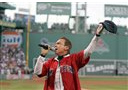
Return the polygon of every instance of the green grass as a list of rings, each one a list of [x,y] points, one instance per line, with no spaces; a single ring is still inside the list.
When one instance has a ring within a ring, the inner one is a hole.
[[[82,88],[85,88],[91,90],[128,90],[128,77],[102,77],[104,76],[100,77],[101,76],[97,77],[81,77],[80,79]],[[85,86],[83,82],[83,81],[85,81]]]
[[[128,90],[128,76],[127,78],[125,77],[81,77],[80,80],[82,89],[83,88],[85,88],[91,90]],[[1,80],[0,86],[0,90],[42,90],[43,88],[43,81],[37,80],[38,79],[34,80]],[[122,82],[124,83],[119,83]],[[99,81],[99,85],[98,83]]]
[[[32,80],[3,80],[5,81],[0,81],[6,83],[7,83],[7,85],[1,85],[0,88],[1,86],[0,90],[42,90],[43,86],[43,82],[39,84],[38,84]],[[10,84],[8,84],[8,83],[9,83]]]

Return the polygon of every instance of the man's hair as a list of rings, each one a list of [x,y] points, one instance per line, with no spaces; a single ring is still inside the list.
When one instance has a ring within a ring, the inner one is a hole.
[[[72,47],[72,44],[70,40],[69,39],[65,37],[61,37],[60,39],[64,39],[65,41],[65,46],[68,46],[69,47],[69,51]]]

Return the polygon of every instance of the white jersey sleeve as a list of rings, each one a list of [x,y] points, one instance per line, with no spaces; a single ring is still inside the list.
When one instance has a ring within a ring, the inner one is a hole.
[[[84,51],[85,57],[87,57],[91,55],[95,50],[97,46],[99,38],[98,36],[97,38],[96,34],[92,39],[90,43],[87,47],[87,48],[84,49]]]
[[[37,58],[37,61],[34,68],[34,74],[39,75],[43,72],[42,71],[43,67],[42,69],[44,63],[46,62],[44,57],[40,56]]]

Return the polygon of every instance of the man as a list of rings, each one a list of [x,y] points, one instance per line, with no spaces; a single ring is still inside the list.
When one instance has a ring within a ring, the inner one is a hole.
[[[58,56],[48,59],[49,60],[45,60],[45,56],[46,56],[50,49],[50,47],[47,48],[49,49],[43,49],[42,47],[41,53],[42,54],[38,57],[37,62],[34,69],[34,73],[40,77],[47,76],[46,80],[45,81],[44,90],[81,90],[80,84],[78,76],[78,73],[79,69],[86,65],[89,61],[90,60],[90,56],[96,47],[97,43],[98,40],[101,33],[103,29],[103,25],[101,24],[99,24],[97,30],[96,28],[96,33],[95,35],[88,46],[88,47],[81,51],[77,53],[70,54],[70,50],[72,47],[72,45],[70,41],[65,37],[63,37],[57,40],[57,42],[55,44],[55,54]]]

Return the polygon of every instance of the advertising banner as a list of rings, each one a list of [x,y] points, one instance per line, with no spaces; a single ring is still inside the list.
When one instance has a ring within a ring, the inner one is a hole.
[[[128,60],[124,61],[118,61],[116,62],[117,68],[116,66],[117,70],[117,75],[128,75]]]
[[[67,2],[37,2],[37,11],[36,9],[38,15],[39,14],[49,14],[62,15],[70,15],[71,13],[71,3]]]
[[[3,32],[2,33],[2,37],[1,44],[7,46],[14,46],[19,47],[22,43],[22,35],[20,33],[13,31],[5,31]]]
[[[106,4],[104,10],[105,8],[104,12],[105,10],[105,17],[128,17],[128,5],[114,5]]]
[[[114,61],[93,61],[89,62],[89,64],[85,67],[85,71],[86,75],[115,75],[115,66]]]

